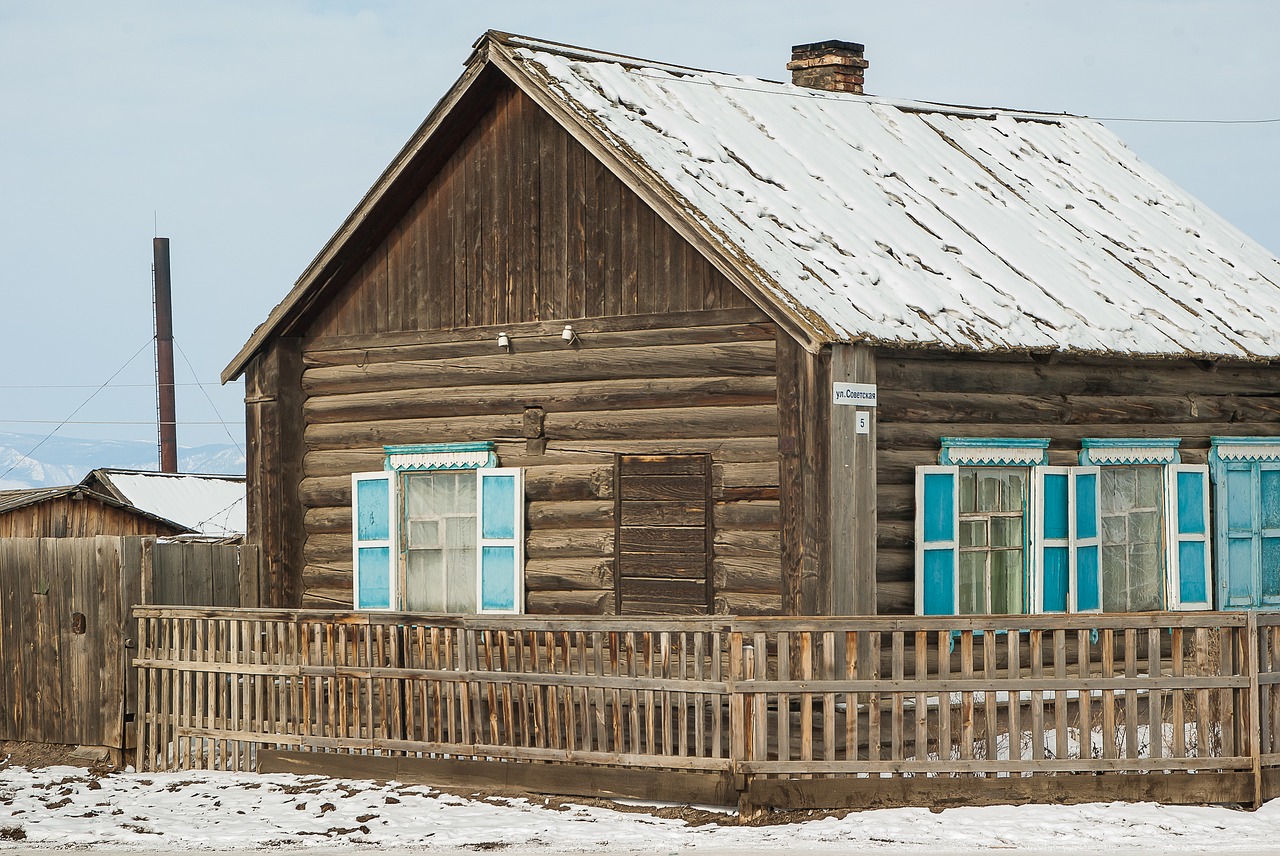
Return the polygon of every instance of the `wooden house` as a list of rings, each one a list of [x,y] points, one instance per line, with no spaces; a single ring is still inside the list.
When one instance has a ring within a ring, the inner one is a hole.
[[[222,375],[247,378],[249,541],[261,546],[273,604],[439,611],[816,615],[1091,611],[1260,606],[1280,598],[1280,262],[1137,158],[1099,122],[1073,116],[890,100],[862,94],[863,46],[831,41],[795,49],[791,84],[725,75],[491,32],[480,38],[460,78]]]
[[[133,506],[110,495],[78,485],[20,490],[0,491],[0,538],[77,538],[101,535],[150,535],[169,536],[190,533],[191,529],[181,524]]]

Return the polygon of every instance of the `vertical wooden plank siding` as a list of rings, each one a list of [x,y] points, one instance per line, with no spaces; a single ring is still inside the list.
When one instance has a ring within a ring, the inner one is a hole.
[[[827,456],[830,463],[827,504],[830,509],[827,536],[830,540],[829,567],[823,568],[823,589],[830,592],[820,610],[823,615],[868,615],[876,613],[876,542],[877,532],[876,409],[832,404],[831,390],[827,390],[827,419],[830,436]],[[832,345],[830,376],[832,382],[876,384],[875,351],[868,345]],[[858,434],[855,428],[859,411],[869,418],[869,434]]]
[[[279,606],[297,606],[301,601],[301,581],[297,572],[303,563],[303,522],[297,487],[302,478],[302,342],[295,338],[278,338],[262,353],[255,357],[246,371],[246,406],[248,542],[258,547],[262,558],[262,580],[265,603]]]

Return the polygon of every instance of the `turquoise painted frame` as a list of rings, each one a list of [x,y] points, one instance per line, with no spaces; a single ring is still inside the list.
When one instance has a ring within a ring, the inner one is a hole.
[[[1253,447],[1280,447],[1280,436],[1257,437],[1211,436],[1208,460],[1213,497],[1214,581],[1214,604],[1219,611],[1235,611],[1264,608],[1260,603],[1244,606],[1232,606],[1227,603],[1226,587],[1229,583],[1227,563],[1229,552],[1226,503],[1228,498],[1224,488],[1227,463],[1268,463],[1280,461],[1280,454],[1273,452],[1235,459],[1229,462],[1221,457],[1220,450],[1222,446]]]
[[[441,467],[427,467],[423,470],[438,469],[475,469],[497,467],[496,444],[491,441],[474,441],[469,442],[387,445],[383,446],[384,455],[383,468],[387,470],[397,469],[390,464],[392,455],[480,452],[488,452],[488,460],[482,465],[476,465]]]
[[[976,437],[942,437],[938,464],[945,465],[970,466],[1039,466],[1048,464],[1048,447],[1051,441],[1047,438],[998,438]],[[972,461],[960,455],[953,455],[952,450],[971,449],[975,448],[1005,448],[1013,450],[1041,450],[1040,460],[1035,461],[1015,460]]]
[[[1179,449],[1182,438],[1083,438],[1078,462],[1082,465],[1110,466],[1115,464],[1094,459],[1092,453],[1094,449],[1122,449],[1139,450],[1146,449],[1172,452],[1173,460],[1158,459],[1153,455],[1149,457],[1138,457],[1126,463],[1134,465],[1152,464],[1163,465],[1182,463]]]

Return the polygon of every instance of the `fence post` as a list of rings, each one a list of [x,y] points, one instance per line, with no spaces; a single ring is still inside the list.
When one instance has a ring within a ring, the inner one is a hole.
[[[1264,799],[1262,780],[1262,742],[1260,688],[1260,644],[1256,611],[1247,610],[1247,631],[1249,686],[1249,738],[1252,766],[1254,793],[1253,808],[1260,808]]]

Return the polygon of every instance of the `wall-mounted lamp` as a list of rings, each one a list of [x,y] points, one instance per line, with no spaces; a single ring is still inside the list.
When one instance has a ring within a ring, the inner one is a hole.
[[[571,325],[566,324],[561,335],[562,340],[568,344],[572,344],[578,341],[578,337]]]
[[[511,347],[511,340],[506,332],[500,332],[497,337],[497,346],[504,351],[510,351]]]

